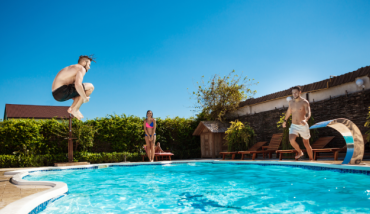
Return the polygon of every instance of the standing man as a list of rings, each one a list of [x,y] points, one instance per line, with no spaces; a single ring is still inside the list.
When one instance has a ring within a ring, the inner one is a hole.
[[[80,120],[84,117],[79,110],[81,105],[89,101],[90,95],[94,91],[94,86],[90,83],[82,83],[84,76],[90,68],[91,61],[95,61],[92,56],[88,56],[84,55],[79,57],[78,64],[71,65],[62,69],[56,76],[52,85],[52,94],[55,100],[62,102],[71,99],[75,100],[67,111],[75,117]]]
[[[310,109],[309,102],[301,96],[302,91],[300,86],[294,86],[292,90],[293,99],[289,103],[289,107],[286,114],[283,125],[285,129],[287,120],[292,114],[292,122],[291,126],[289,130],[289,138],[291,145],[298,151],[298,155],[294,159],[300,159],[304,154],[302,150],[300,149],[298,143],[296,142],[296,138],[299,134],[303,138],[303,142],[305,146],[310,159],[313,160],[312,153],[312,149],[309,142],[310,134],[309,126],[308,125],[308,121],[311,115],[311,111]]]

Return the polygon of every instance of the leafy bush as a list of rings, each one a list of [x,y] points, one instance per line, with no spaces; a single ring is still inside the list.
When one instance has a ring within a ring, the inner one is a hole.
[[[40,155],[30,155],[26,156],[22,155],[16,156],[18,155],[0,155],[0,168],[17,167],[33,167],[50,166],[54,166],[54,163],[63,162],[68,162],[67,153],[63,153],[61,154],[56,154],[50,155],[52,154]],[[125,162],[125,154],[126,156],[126,161],[138,161],[142,160],[141,154],[135,153],[96,153],[78,152],[74,154],[74,162],[81,162],[100,163],[104,163]]]
[[[2,121],[0,127],[0,150],[1,154],[12,154],[14,153],[27,155],[41,152],[43,148],[43,144],[42,144],[44,137],[40,132],[40,126],[38,121],[32,120],[18,120],[16,121],[12,120]]]
[[[57,154],[67,153],[68,146],[66,138],[69,130],[68,125],[68,121],[60,122],[54,119],[37,121],[32,119],[25,119],[23,120],[9,120],[0,122],[0,154],[9,155],[17,154],[21,160],[25,161],[23,165],[28,166],[34,160],[35,166],[52,159],[48,157],[44,161],[31,158],[29,162],[26,156],[35,156],[40,157],[48,154],[52,155]],[[98,118],[84,122],[73,119],[73,137],[78,139],[73,140],[75,156],[79,152],[84,153],[100,150],[108,152],[126,153],[143,153],[142,147],[145,143],[143,124],[144,118],[122,115],[123,116],[111,115],[104,118]],[[189,118],[188,119],[176,117],[177,118],[157,118],[157,142],[161,142],[162,149],[169,150],[175,154],[174,159],[195,158],[200,158],[200,138],[192,135],[201,119]],[[110,157],[100,158],[93,156],[100,160],[105,160]],[[80,156],[85,159],[89,157]]]
[[[231,123],[231,125],[225,133],[225,139],[227,140],[228,146],[228,151],[244,151],[248,149],[250,147],[254,140],[256,135],[255,134],[254,130],[248,125],[250,124],[244,124],[237,120],[233,122],[229,122]]]

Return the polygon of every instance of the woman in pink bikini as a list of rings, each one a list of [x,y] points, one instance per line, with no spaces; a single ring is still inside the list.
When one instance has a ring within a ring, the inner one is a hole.
[[[147,113],[146,118],[143,125],[144,125],[145,137],[146,145],[148,157],[150,162],[153,162],[154,160],[155,150],[156,132],[155,134],[156,126],[156,121],[153,117],[153,114],[151,110],[148,110]]]

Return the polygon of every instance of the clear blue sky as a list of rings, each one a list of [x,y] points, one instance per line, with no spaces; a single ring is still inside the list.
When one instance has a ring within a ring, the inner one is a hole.
[[[54,100],[51,94],[51,85],[57,72],[64,67],[76,63],[79,55],[95,54],[97,60],[85,77],[84,82],[93,82],[95,89],[89,103],[82,105],[81,112],[88,118],[103,117],[109,114],[124,114],[144,117],[147,110],[151,109],[154,113],[154,117],[189,117],[194,115],[191,108],[194,104],[189,93],[196,89],[194,84],[204,75],[207,80],[214,74],[226,75],[233,69],[259,81],[259,85],[254,87],[257,97],[283,90],[297,84],[307,84],[327,78],[331,75],[339,75],[370,65],[370,1],[321,1],[220,1],[214,0],[178,1],[10,1],[0,0],[0,72],[0,112],[4,112],[5,104],[70,105],[72,101],[61,103]]]

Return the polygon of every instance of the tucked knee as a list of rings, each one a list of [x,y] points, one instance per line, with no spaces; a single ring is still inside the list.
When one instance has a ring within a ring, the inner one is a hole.
[[[88,90],[89,92],[90,90],[90,94],[94,89],[94,87],[91,83],[90,86]]]
[[[89,83],[84,83],[85,89],[87,91],[93,91],[94,89],[94,88],[93,84]]]

